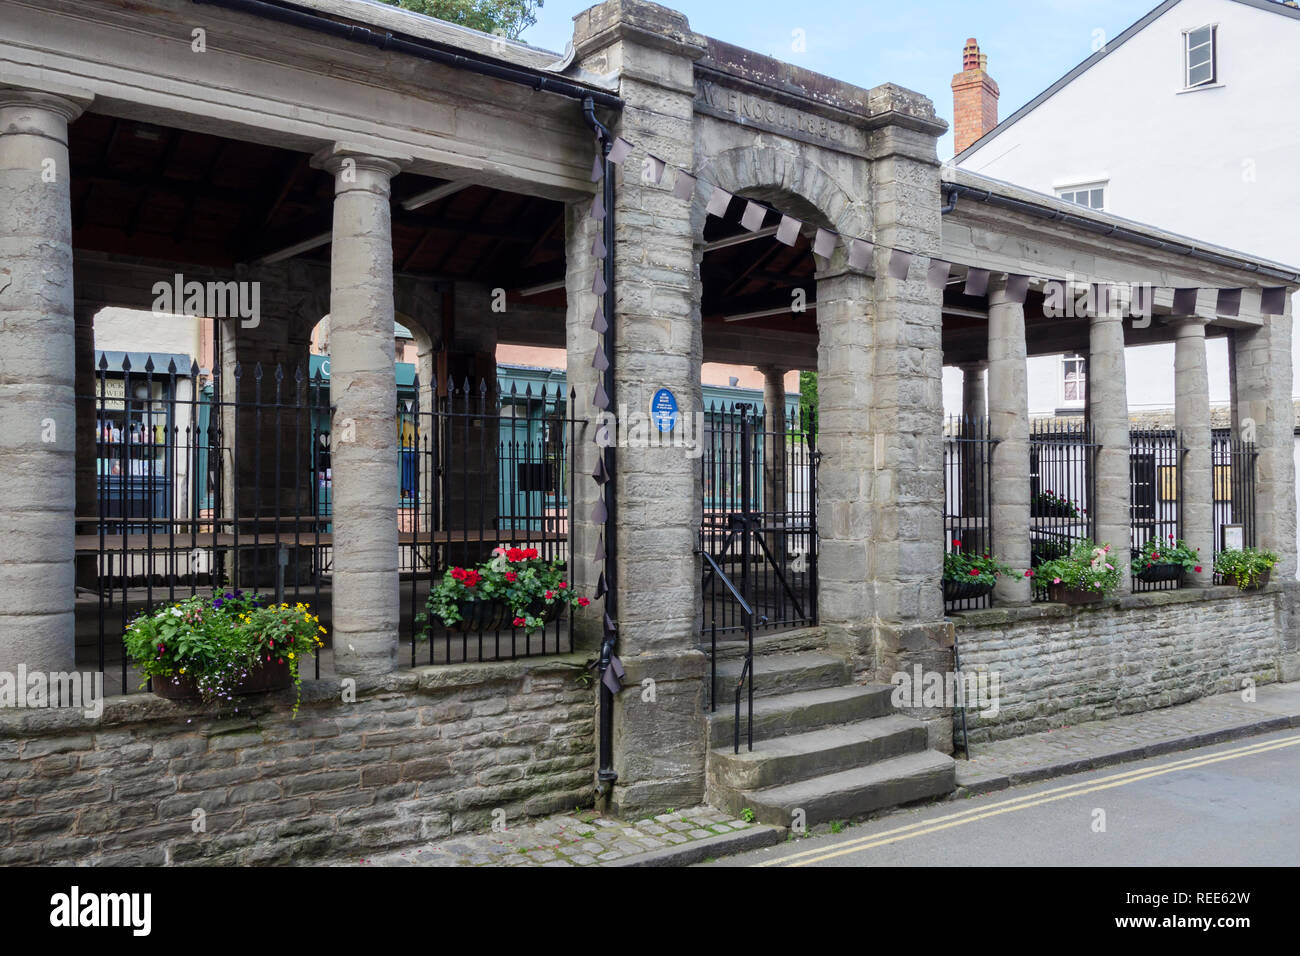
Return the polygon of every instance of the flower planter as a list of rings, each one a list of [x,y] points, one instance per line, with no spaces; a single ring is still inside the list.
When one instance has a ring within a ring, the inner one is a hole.
[[[289,661],[266,663],[250,671],[246,677],[235,685],[232,692],[240,696],[284,690],[293,684]],[[186,675],[171,678],[157,677],[152,678],[152,687],[154,695],[171,700],[197,700],[201,697],[197,683],[193,677]]]
[[[469,633],[498,630],[507,619],[508,606],[501,599],[491,598],[458,601],[457,606],[461,619],[447,626],[452,631]]]
[[[557,619],[565,606],[564,601],[557,599],[549,604],[542,598],[538,598],[531,603],[527,609],[527,615],[541,618],[544,623],[550,623]]]
[[[1164,563],[1156,563],[1145,568],[1135,576],[1139,579],[1147,583],[1181,580],[1186,572],[1182,564]]]
[[[1031,503],[1031,517],[1042,518],[1075,518],[1079,517],[1078,509],[1071,505],[1056,503]]]
[[[1050,584],[1048,589],[1050,601],[1071,605],[1083,605],[1101,602],[1104,596],[1102,591],[1095,589],[1077,589],[1069,588],[1063,584]]]
[[[1224,583],[1236,587],[1242,590],[1259,590],[1267,586],[1270,580],[1271,571],[1263,571],[1256,579],[1254,584],[1244,587],[1238,586],[1238,580],[1235,574],[1229,574],[1224,576]]]
[[[994,584],[945,579],[942,582],[944,600],[947,602],[978,599],[985,597],[993,591]]]

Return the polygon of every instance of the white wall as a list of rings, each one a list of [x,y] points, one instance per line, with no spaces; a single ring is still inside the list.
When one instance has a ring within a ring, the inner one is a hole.
[[[1107,180],[1106,210],[1213,243],[1290,264],[1300,265],[1300,231],[1293,226],[1300,211],[1300,180],[1294,158],[1300,154],[1300,55],[1300,20],[1228,0],[1184,0],[960,163],[964,168],[1054,195],[1058,185]],[[1218,24],[1218,87],[1183,92],[1183,30]],[[1299,335],[1292,344],[1300,360]],[[1295,395],[1300,396],[1300,376],[1296,377]]]

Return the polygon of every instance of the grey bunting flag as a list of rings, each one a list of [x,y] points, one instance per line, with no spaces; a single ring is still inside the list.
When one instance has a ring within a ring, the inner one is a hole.
[[[707,214],[717,217],[724,217],[732,199],[732,194],[718,186],[714,186],[713,191],[707,204],[706,209]]]
[[[606,371],[610,366],[609,361],[603,349],[598,349],[595,353],[591,364],[593,368],[599,371]]]
[[[590,217],[594,220],[603,220],[606,216],[606,212],[603,200],[603,196],[598,193],[592,201],[590,212]]]
[[[603,562],[606,558],[606,552],[604,542],[603,533],[598,534],[596,547],[593,556],[593,562],[598,563]]]
[[[622,683],[625,673],[621,660],[616,655],[611,654],[609,665],[602,674],[601,682],[613,694],[619,693],[622,688]]]
[[[603,384],[598,383],[594,392],[592,402],[593,406],[603,411],[608,410],[610,406],[610,400],[604,388]]]
[[[1283,315],[1285,311],[1286,287],[1270,287],[1261,290],[1260,311],[1261,315]]]
[[[951,269],[951,263],[943,260],[931,259],[927,272],[927,282],[933,288],[942,289],[946,288]]]
[[[595,599],[598,599],[605,595],[608,591],[604,572],[602,570],[598,577],[594,595]]]
[[[1008,302],[1023,306],[1026,300],[1029,282],[1029,277],[1025,275],[1008,274],[1006,285],[1006,297]]]
[[[896,249],[892,251],[889,266],[889,275],[896,280],[906,280],[912,259],[911,253]]]
[[[788,246],[792,246],[796,243],[802,223],[792,217],[783,214],[776,233],[776,240]]]
[[[597,259],[604,259],[607,254],[607,249],[602,234],[598,233],[594,238],[591,250],[591,255]]]
[[[1197,304],[1198,288],[1175,288],[1174,292],[1171,313],[1176,316],[1189,316],[1195,313]]]
[[[629,154],[631,148],[629,143],[620,137],[616,137],[607,157],[610,163],[621,164]]]
[[[865,270],[870,266],[874,245],[864,240],[854,238],[849,241],[849,249],[848,260],[850,268],[857,270]]]
[[[1243,289],[1238,288],[1219,289],[1215,314],[1223,316],[1238,316],[1240,312],[1240,307]]]
[[[697,181],[696,178],[687,173],[683,170],[677,169],[673,191],[674,198],[685,201],[690,200],[693,195]]]
[[[591,521],[596,524],[602,524],[607,520],[608,514],[604,498],[600,497],[593,508],[591,515]]]
[[[767,212],[767,208],[757,203],[750,200],[747,204],[741,220],[742,226],[752,232],[759,230],[762,226]]]
[[[836,241],[836,234],[826,229],[818,228],[813,243],[813,252],[818,256],[825,259],[829,259],[834,252]]]
[[[593,162],[593,166],[591,176],[593,182],[599,181],[604,175],[604,165],[603,157],[597,154]]]
[[[965,295],[976,296],[985,296],[987,292],[990,274],[988,270],[973,268],[969,268],[967,278],[963,291]]]
[[[599,296],[603,296],[607,290],[607,285],[603,273],[603,269],[596,270],[591,290],[594,295]]]
[[[653,155],[647,155],[645,162],[645,169],[649,172],[651,181],[656,185],[660,184],[666,167],[665,161]]]
[[[598,455],[596,464],[592,472],[591,476],[594,481],[599,484],[604,484],[610,479],[605,465],[604,454]]]
[[[603,309],[603,302],[598,297],[596,308],[591,326],[592,330],[600,334],[605,334],[608,330],[608,324],[605,317]]]

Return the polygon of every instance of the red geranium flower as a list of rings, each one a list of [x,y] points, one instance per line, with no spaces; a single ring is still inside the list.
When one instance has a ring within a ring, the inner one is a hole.
[[[526,620],[521,617],[515,617],[512,622],[513,626],[518,627],[526,625]]]
[[[957,539],[953,539],[952,543],[954,547],[961,547],[961,541]]]
[[[976,568],[972,568],[968,572],[970,576],[980,576],[980,571]]]
[[[540,552],[535,548],[529,548],[524,550],[523,555],[525,559],[534,559],[538,557]]]
[[[465,569],[457,567],[451,570],[451,576],[458,581],[464,581],[467,573]]]
[[[580,597],[577,602],[580,607],[586,607],[590,604],[590,600],[585,597]]]
[[[557,586],[561,589],[566,589],[568,586],[566,582],[561,581]]]
[[[549,600],[553,599],[554,595],[554,591],[547,590],[545,593],[545,600]]]
[[[506,554],[507,560],[511,562],[516,562],[521,560],[526,556],[523,550],[516,547],[511,548],[507,549]]]
[[[1195,566],[1194,568],[1194,572],[1197,573],[1201,573],[1203,569],[1202,566]]]
[[[475,570],[470,569],[465,571],[461,580],[465,587],[474,587],[481,579],[481,575]]]
[[[507,581],[512,583],[517,580],[517,573],[512,571],[505,573],[505,577]]]
[[[1031,578],[1035,576],[1034,571],[1031,569],[1024,572],[1024,576]]]

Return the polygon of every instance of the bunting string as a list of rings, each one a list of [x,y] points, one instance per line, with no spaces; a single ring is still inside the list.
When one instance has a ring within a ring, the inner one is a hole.
[[[704,187],[706,213],[717,218],[725,217],[734,199],[733,194],[715,183],[644,150],[639,150],[646,159],[642,178],[659,185],[667,168],[673,171],[672,195],[681,201],[693,201],[700,185]],[[846,250],[850,268],[861,271],[869,268],[877,242],[818,226],[812,234],[812,252],[827,261],[842,244]],[[926,279],[931,287],[943,289],[951,282],[953,263],[906,248],[879,246],[888,253],[887,274],[900,282],[909,276],[913,260],[927,260]],[[1170,288],[1173,293],[1172,316],[1194,315],[1199,291],[1216,292],[1216,315],[1239,316],[1244,288],[1144,286],[1149,290]],[[774,238],[785,245],[794,247],[806,223],[761,200],[746,199],[740,223],[748,232],[759,232],[770,212],[780,217]],[[1035,273],[1031,275],[1006,272],[1006,297],[1009,302],[1025,304],[1031,278],[1058,283],[1081,280]],[[1260,287],[1260,315],[1284,315],[1286,286]],[[987,296],[992,270],[963,265],[967,271],[963,294],[977,297]],[[611,162],[621,165],[637,148],[635,144],[616,136],[608,157]],[[1123,283],[1090,283],[1098,302],[1103,294],[1109,303],[1111,287]],[[1133,299],[1149,309],[1155,301],[1147,302],[1141,284],[1133,284]],[[591,214],[594,219],[604,219],[603,199],[598,195],[593,203]],[[593,181],[604,173],[593,172]]]

